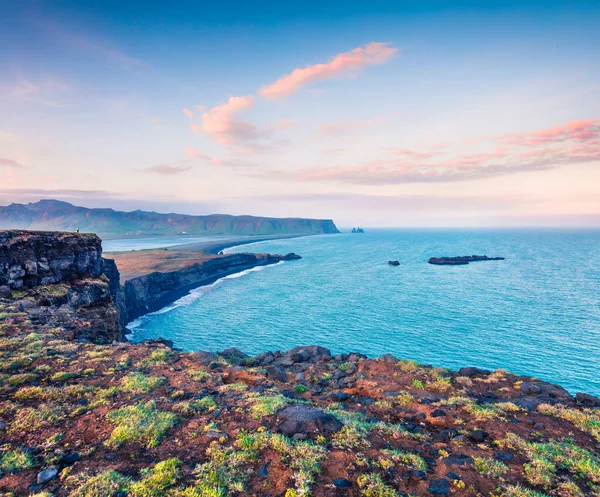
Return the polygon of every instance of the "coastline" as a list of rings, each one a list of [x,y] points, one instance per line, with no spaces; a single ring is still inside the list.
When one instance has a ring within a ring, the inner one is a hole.
[[[284,239],[290,239],[310,236],[314,236],[314,234],[293,234],[289,235],[277,235],[259,236],[254,239],[250,236],[233,238],[217,241],[200,242],[177,245],[169,247],[169,250],[183,251],[200,251],[216,255],[221,251],[231,248],[260,242]]]
[[[191,282],[165,292],[154,299],[146,302],[143,308],[136,308],[132,309],[128,304],[127,291],[133,292],[137,282],[134,280],[142,280],[147,277],[143,276],[126,281],[124,285],[125,301],[125,305],[127,311],[125,329],[131,333],[131,329],[127,327],[136,320],[148,314],[156,312],[173,304],[190,293],[191,291],[201,287],[210,285],[221,279],[231,275],[241,273],[250,269],[277,264],[283,260],[273,257],[269,258],[265,257],[264,259],[257,259],[255,262],[243,265],[236,265],[198,279]],[[153,273],[148,276],[154,276],[163,275],[168,278],[179,275],[183,270],[170,273]]]

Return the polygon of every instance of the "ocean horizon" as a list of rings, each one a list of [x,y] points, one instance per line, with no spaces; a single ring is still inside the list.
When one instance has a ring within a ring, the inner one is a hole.
[[[600,241],[600,231],[592,229],[379,229],[360,234],[346,233],[267,241],[229,248],[225,252],[299,253],[304,259],[237,273],[196,289],[173,304],[130,323],[132,341],[161,337],[173,341],[175,346],[187,351],[198,350],[216,351],[234,347],[252,355],[268,350],[286,350],[298,345],[317,344],[331,349],[333,353],[358,352],[374,357],[387,353],[424,364],[453,369],[468,366],[503,370],[560,384],[572,392],[600,393],[600,380],[595,373],[600,350],[600,268],[593,255]],[[475,262],[465,266],[435,266],[427,263],[429,257],[473,254],[506,257],[504,261]],[[103,244],[116,251],[119,240]],[[388,260],[399,260],[399,267],[388,266]],[[141,240],[140,247],[149,248],[149,242]]]

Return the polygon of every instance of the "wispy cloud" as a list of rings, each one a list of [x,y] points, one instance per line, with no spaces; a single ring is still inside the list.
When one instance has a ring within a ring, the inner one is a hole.
[[[319,81],[341,76],[349,77],[357,75],[365,66],[383,64],[392,58],[399,50],[386,43],[373,42],[366,45],[335,56],[328,62],[295,69],[268,86],[261,88],[259,94],[270,100],[284,98],[296,92],[305,85]]]
[[[163,164],[153,166],[142,170],[142,171],[155,174],[171,176],[172,175],[177,175],[191,170],[191,166],[182,165],[178,166]]]
[[[25,167],[24,165],[14,160],[6,158],[0,158],[0,166],[7,167],[15,168],[19,168],[20,169]]]
[[[186,108],[185,108],[181,111],[190,119],[194,119],[194,113],[190,110]]]
[[[59,99],[66,92],[72,89],[72,86],[56,78],[49,76],[45,76],[41,77],[35,82],[24,75],[21,71],[17,71],[12,78],[0,83],[0,98],[9,99],[13,101],[18,101],[34,103],[48,107],[62,107],[63,105]]]
[[[529,171],[537,171],[555,168],[563,165],[588,163],[600,160],[600,140],[598,133],[600,121],[596,120],[570,122],[564,125],[531,132],[511,134],[485,138],[498,144],[494,150],[453,156],[445,152],[435,153],[404,149],[392,149],[393,158],[384,156],[355,166],[319,167],[289,171],[268,171],[263,174],[262,178],[301,181],[332,181],[346,183],[376,185],[417,183],[453,182],[486,178]]]
[[[94,53],[104,58],[108,61],[128,71],[137,71],[137,70],[150,67],[147,63],[138,58],[132,56],[128,54],[111,42],[106,40],[101,40],[93,38],[88,35],[77,32],[71,28],[61,25],[46,18],[37,17],[31,21],[36,26],[42,29],[54,37],[66,42],[68,46],[82,51]]]

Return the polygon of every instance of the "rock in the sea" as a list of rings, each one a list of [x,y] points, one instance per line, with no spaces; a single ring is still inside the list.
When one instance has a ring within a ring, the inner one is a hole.
[[[283,259],[284,261],[297,260],[301,259],[303,258],[299,255],[294,253],[289,253],[285,255],[284,254]]]
[[[286,407],[278,412],[277,416],[279,421],[277,429],[280,433],[288,436],[292,436],[297,433],[312,434],[330,434],[336,432],[342,428],[342,423],[334,416],[316,408],[301,404],[297,404]]]
[[[471,262],[484,261],[491,261],[506,260],[502,257],[493,257],[491,258],[487,256],[472,255],[470,256],[444,257],[433,257],[429,259],[428,263],[435,265],[467,265]]]
[[[398,266],[400,265],[399,261],[395,260],[392,260],[388,261],[388,264],[392,266]]]

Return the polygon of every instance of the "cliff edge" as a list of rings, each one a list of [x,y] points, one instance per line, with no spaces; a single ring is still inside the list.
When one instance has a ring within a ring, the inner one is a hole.
[[[100,238],[95,235],[57,232],[7,230],[0,232],[0,297],[9,298],[17,302],[20,311],[39,327],[44,328],[62,327],[71,331],[74,338],[84,338],[99,343],[106,343],[123,339],[123,324],[124,310],[120,287],[119,273],[114,262],[103,258]]]

